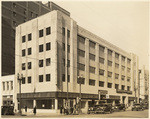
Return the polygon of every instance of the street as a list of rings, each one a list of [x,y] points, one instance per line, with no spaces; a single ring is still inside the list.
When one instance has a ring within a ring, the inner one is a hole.
[[[115,112],[111,114],[89,114],[73,115],[68,115],[52,114],[46,114],[42,113],[44,114],[39,114],[35,115],[31,114],[26,116],[15,116],[17,115],[13,116],[8,116],[6,115],[1,117],[4,118],[42,118],[46,117],[47,119],[47,117],[52,118],[148,118],[148,114],[149,110],[145,110],[143,111],[125,111]]]

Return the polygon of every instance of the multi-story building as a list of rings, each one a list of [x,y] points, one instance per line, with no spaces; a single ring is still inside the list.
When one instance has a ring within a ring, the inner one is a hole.
[[[149,71],[145,69],[145,66],[143,66],[139,71],[139,76],[140,74],[139,78],[140,82],[139,80],[139,91],[140,89],[139,93],[141,101],[145,101],[148,102],[149,98]]]
[[[121,103],[130,104],[134,101],[137,96],[134,92],[137,85],[138,73],[138,58],[135,54],[131,54],[121,49],[101,38],[97,36],[83,28],[77,25],[76,21],[75,21],[67,15],[59,11],[53,11],[44,15],[29,21],[20,25],[16,29],[16,71],[15,69],[16,75],[15,86],[17,90],[18,88],[17,74],[23,74],[21,90],[22,108],[25,104],[30,108],[37,107],[37,110],[43,109],[49,111],[56,111],[63,105],[68,101],[71,107],[77,103],[78,103],[78,99],[80,90],[80,86],[78,80],[78,76],[82,76],[81,93],[81,97],[82,101],[81,105],[82,109],[86,109],[90,105],[95,102],[99,100],[106,100],[111,103]],[[20,95],[16,89],[16,92],[16,100]],[[16,102],[17,105],[17,99]]]
[[[14,96],[14,87],[12,86],[14,86],[13,82],[14,84],[15,75],[8,75],[10,76],[5,76],[1,77],[1,83],[2,81],[1,90],[2,97],[1,100],[2,98],[1,102],[2,100],[1,104],[4,106],[9,106],[7,105],[11,106],[10,105],[12,106],[14,103],[14,99],[15,101],[13,94]]]
[[[15,74],[15,30],[16,26],[27,21],[42,15],[56,9],[58,9],[64,13],[68,15],[70,15],[70,13],[63,9],[59,7],[55,4],[53,2],[49,2],[49,3],[45,5],[41,2],[37,2],[27,1],[26,2],[22,1],[2,1],[2,71],[2,76],[7,75]]]

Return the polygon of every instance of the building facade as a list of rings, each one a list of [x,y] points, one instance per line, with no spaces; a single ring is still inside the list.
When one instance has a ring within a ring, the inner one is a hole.
[[[149,71],[145,69],[145,66],[143,66],[139,71],[139,76],[140,74],[139,79],[140,77],[140,81],[139,84],[140,82],[139,86],[141,86],[139,88],[140,92],[139,96],[140,94],[140,97],[141,101],[145,101],[148,102],[149,98]]]
[[[132,104],[135,99],[138,95],[134,92],[138,83],[137,84],[138,74],[138,58],[135,54],[131,54],[126,52],[110,43],[97,36],[83,28],[77,25],[76,21],[75,21],[67,15],[59,11],[53,11],[42,16],[27,22],[20,25],[16,29],[16,54],[19,56],[16,56],[16,73],[23,74],[21,90],[22,90],[21,96],[22,102],[22,106],[27,105],[32,109],[35,105],[38,110],[52,111],[57,112],[61,105],[65,105],[68,101],[70,107],[78,103],[80,98],[78,98],[80,94],[80,86],[78,80],[78,76],[82,76],[81,93],[81,98],[82,102],[81,104],[82,110],[87,110],[87,107],[101,100],[107,100],[107,102],[115,104],[115,103],[119,103]],[[15,82],[15,87],[19,87],[18,86],[17,76]],[[16,92],[16,100],[20,95],[16,89]],[[17,99],[16,102],[17,105]]]
[[[20,24],[35,18],[49,12],[54,10],[57,9],[68,15],[70,15],[70,13],[60,7],[58,8],[58,6],[52,2],[48,2],[46,5],[42,4],[42,2],[24,1],[17,2],[15,1],[2,1],[2,64],[2,76],[8,75],[15,74],[15,32],[16,32],[15,28]]]
[[[14,84],[15,75],[8,75],[10,76],[5,76],[1,77],[1,85],[2,83],[1,88],[1,92],[2,96],[1,100],[2,98],[1,102],[2,100],[1,105],[4,106],[10,106],[14,105],[14,99],[15,101],[14,96],[14,86],[13,88]]]

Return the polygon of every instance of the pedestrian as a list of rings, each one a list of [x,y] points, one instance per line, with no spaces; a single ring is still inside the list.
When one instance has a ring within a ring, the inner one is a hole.
[[[34,115],[36,115],[36,105],[33,110]]]
[[[25,106],[25,112],[27,112],[27,106]]]
[[[63,106],[61,104],[60,110],[60,114],[62,114]]]

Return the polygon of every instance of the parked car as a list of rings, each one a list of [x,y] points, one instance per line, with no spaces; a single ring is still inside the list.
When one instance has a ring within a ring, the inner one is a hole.
[[[4,115],[14,115],[14,106],[2,106],[1,109],[1,114]]]
[[[96,106],[92,106],[88,108],[88,112],[86,113],[90,114],[95,113]]]
[[[149,104],[147,103],[142,103],[143,109],[148,109],[149,108]]]
[[[133,105],[132,108],[132,112],[133,110],[140,111],[138,110],[143,110],[143,106],[141,104],[137,103]]]
[[[125,111],[126,109],[125,104],[116,104],[115,107],[116,112],[117,111],[121,111],[121,110]]]
[[[97,105],[94,112],[97,113],[112,113],[112,104],[106,103],[102,103],[104,104]]]

